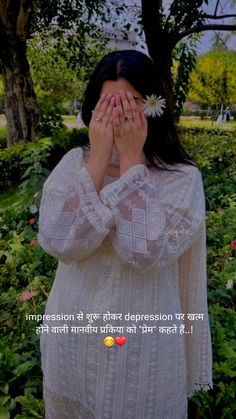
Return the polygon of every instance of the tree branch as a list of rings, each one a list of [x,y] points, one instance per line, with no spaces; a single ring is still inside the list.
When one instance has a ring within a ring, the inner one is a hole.
[[[15,31],[16,29],[17,19],[19,12],[21,0],[7,0],[6,10],[6,14],[8,22],[8,24],[12,25],[13,30]]]
[[[142,10],[141,8],[142,24],[144,31],[149,52],[152,58],[156,49],[154,46],[156,45],[157,37],[157,33],[160,33],[161,28],[160,17],[159,13],[160,11],[162,1],[158,1],[158,6],[156,1],[155,0],[151,0],[148,2],[144,0],[141,0]]]
[[[236,14],[232,14],[219,16],[213,15],[205,14],[204,13],[203,18],[216,19],[232,18],[236,18]]]
[[[6,0],[0,0],[0,20],[2,21],[2,25],[5,26],[6,26],[7,22],[6,11]]]
[[[216,16],[219,4],[219,1],[221,0],[217,0],[215,8],[214,15]]]
[[[22,40],[26,41],[28,33],[27,34],[28,25],[28,21],[31,10],[31,1],[29,0],[21,0],[20,8],[19,13],[17,20],[17,24],[16,31],[17,36]]]
[[[197,33],[209,30],[213,30],[230,31],[235,31],[236,29],[236,25],[216,24],[209,24],[207,25],[198,25],[182,32],[178,34],[174,37],[174,46],[182,39],[187,36],[193,33]]]

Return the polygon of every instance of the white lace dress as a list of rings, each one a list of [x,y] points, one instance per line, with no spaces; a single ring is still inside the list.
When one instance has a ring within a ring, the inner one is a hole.
[[[45,327],[69,325],[68,333],[42,333],[40,337],[43,377],[43,390],[47,419],[187,419],[187,398],[200,388],[207,390],[212,387],[212,351],[207,302],[205,207],[205,200],[201,174],[195,166],[180,164],[175,165],[180,172],[149,169],[143,164],[138,164],[129,169],[119,178],[105,177],[102,190],[97,194],[92,180],[85,166],[86,161],[81,148],[75,148],[66,154],[53,171],[44,185],[40,209],[38,241],[46,252],[58,258],[59,262],[54,282],[47,302],[45,314],[50,315],[42,322]],[[124,327],[124,333],[72,333],[72,327],[90,324],[99,328],[107,324]],[[128,319],[103,321],[102,312],[127,314],[166,315],[167,320]],[[102,341],[107,336],[126,336],[126,344],[106,347]],[[77,320],[76,313],[82,313],[102,314],[100,318],[92,322]],[[75,320],[66,321],[62,314],[74,314]],[[136,327],[136,333],[126,332],[128,326]],[[188,314],[204,314],[197,320]],[[145,333],[145,326],[157,326],[150,331]],[[59,315],[56,321],[52,315]]]

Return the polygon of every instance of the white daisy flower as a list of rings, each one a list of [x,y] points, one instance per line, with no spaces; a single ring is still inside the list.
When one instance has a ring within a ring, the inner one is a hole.
[[[163,110],[166,106],[166,100],[160,96],[158,98],[156,95],[152,94],[151,96],[146,96],[143,102],[144,102],[144,112],[146,116],[154,117],[162,115],[164,111]]]

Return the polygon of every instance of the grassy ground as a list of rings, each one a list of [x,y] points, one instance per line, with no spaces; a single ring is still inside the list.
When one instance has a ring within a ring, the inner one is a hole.
[[[64,115],[62,116],[64,121],[67,122],[76,122],[76,116],[72,115]],[[0,126],[2,123],[2,125],[6,123],[6,119],[4,115],[2,113],[0,116]]]
[[[74,115],[63,115],[62,118],[63,116],[64,123],[70,122],[72,123],[76,123],[76,116]]]
[[[211,129],[212,128],[217,128],[216,121],[211,121],[210,119],[206,120],[202,120],[201,121],[199,117],[186,117],[182,116],[180,120],[180,125],[186,127],[203,127]],[[69,116],[65,115],[67,116],[63,116],[63,119],[65,124],[70,126],[74,125],[76,128],[76,117],[74,116]],[[236,121],[231,120],[230,122],[224,123],[222,124],[221,129],[228,129],[232,130],[236,129]]]
[[[180,125],[184,126],[185,127],[205,127],[210,129],[211,128],[217,128],[216,121],[214,121],[213,122],[209,119],[205,120],[200,120],[200,118],[198,117],[188,117],[182,116],[180,120]],[[72,115],[63,115],[63,119],[64,123],[70,127],[76,127],[76,116]],[[221,129],[228,129],[232,130],[236,129],[236,121],[231,120],[230,122],[226,122],[222,124]],[[5,128],[1,126],[5,124],[6,120],[4,116],[0,115],[0,133]]]
[[[5,135],[6,131],[6,127],[4,126],[0,126],[0,138],[2,136],[3,137]]]
[[[212,128],[217,128],[216,121],[212,121],[209,119],[205,120],[207,119],[202,120],[198,117],[186,117],[182,116],[180,119],[180,125],[186,127],[202,127],[211,129]],[[221,127],[219,128],[224,129],[228,129],[232,130],[236,129],[236,121],[231,120],[231,121],[223,123]]]

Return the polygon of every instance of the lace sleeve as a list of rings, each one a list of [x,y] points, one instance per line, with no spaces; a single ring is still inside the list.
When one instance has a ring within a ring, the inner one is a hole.
[[[38,240],[40,244],[46,252],[60,259],[65,263],[69,263],[88,257],[102,242],[104,237],[108,235],[110,227],[114,224],[113,212],[102,203],[97,193],[93,182],[86,168],[82,166],[82,149],[76,148],[67,153],[58,164],[44,184],[39,213],[39,225]]]
[[[154,182],[148,169],[142,164],[138,164],[126,171],[119,179],[103,188],[100,192],[102,203],[112,209],[117,227],[110,232],[111,239],[114,248],[124,262],[137,269],[144,270],[154,265],[162,267],[168,265],[183,254],[201,234],[205,221],[205,200],[201,175],[200,171],[194,166],[185,166],[184,172],[172,172],[167,183],[159,186]]]

